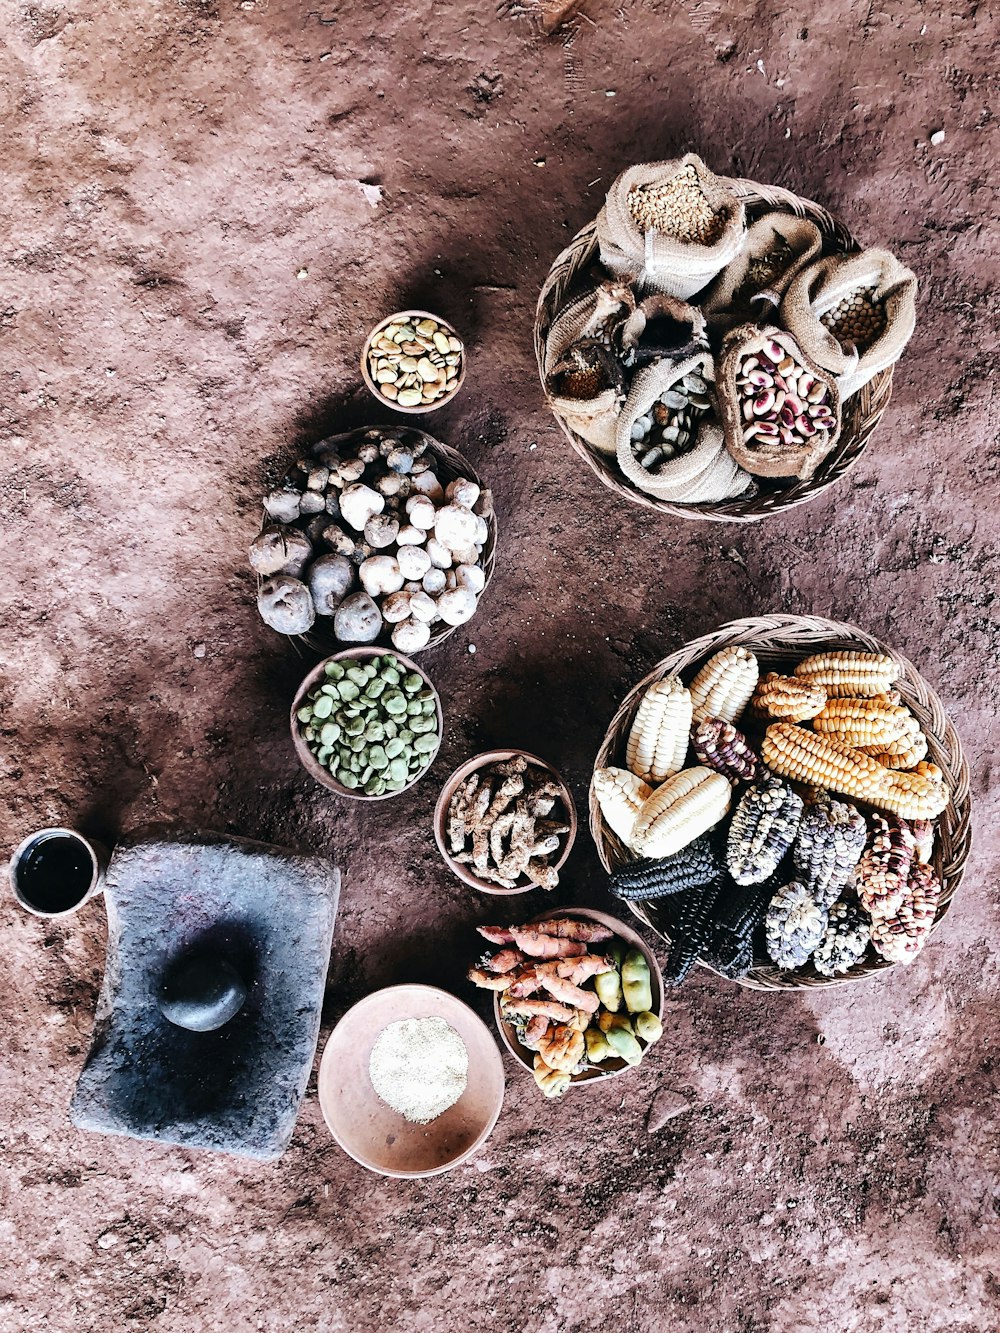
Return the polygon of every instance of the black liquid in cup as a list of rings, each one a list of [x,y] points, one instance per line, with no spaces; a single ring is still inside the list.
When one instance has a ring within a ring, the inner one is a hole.
[[[14,870],[15,888],[25,903],[39,913],[59,914],[79,906],[86,898],[92,886],[95,872],[93,857],[88,845],[76,837],[61,833],[41,834],[21,855]]]

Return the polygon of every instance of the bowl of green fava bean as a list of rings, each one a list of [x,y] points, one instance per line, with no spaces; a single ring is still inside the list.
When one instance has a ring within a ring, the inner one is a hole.
[[[381,800],[400,794],[419,780],[432,764],[440,744],[443,726],[440,698],[427,676],[413,661],[396,652],[360,646],[325,659],[306,676],[297,692],[289,714],[293,741],[300,762],[315,780],[338,794],[360,800]]]

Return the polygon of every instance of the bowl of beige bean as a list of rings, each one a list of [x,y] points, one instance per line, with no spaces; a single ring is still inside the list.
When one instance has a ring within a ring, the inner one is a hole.
[[[452,326],[439,316],[420,310],[406,310],[383,319],[368,336],[361,357],[361,371],[365,384],[376,398],[405,413],[420,413],[435,410],[453,399],[465,380],[465,346]]]

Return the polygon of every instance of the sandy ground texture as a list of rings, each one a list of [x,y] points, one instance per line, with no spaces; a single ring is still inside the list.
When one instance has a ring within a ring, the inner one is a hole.
[[[157,0],[8,0],[0,17],[5,184],[0,199],[0,417],[6,568],[0,625],[3,839],[11,845],[37,825],[71,822],[106,838],[150,818],[198,824],[334,855],[345,876],[323,1033],[367,991],[394,980],[436,981],[466,995],[461,973],[492,908],[443,870],[429,824],[437,788],[455,763],[490,744],[528,744],[565,770],[582,804],[593,755],[618,699],[667,650],[730,617],[776,609],[837,615],[884,637],[917,662],[959,720],[973,770],[978,842],[956,907],[918,964],[862,986],[794,997],[753,995],[702,974],[668,1000],[667,1039],[632,1077],[547,1105],[509,1060],[507,1102],[495,1135],[473,1163],[434,1182],[388,1183],[355,1167],[325,1132],[312,1083],[290,1151],[271,1167],[85,1135],[70,1129],[66,1108],[88,1044],[106,937],[100,902],[52,929],[3,902],[0,1023],[0,1326],[6,1333],[114,1330],[501,1330],[980,1333],[1000,1327],[998,1141],[996,737],[998,525],[996,293],[996,34],[986,5],[707,0],[693,5],[587,0],[579,17],[547,37],[528,1],[419,5],[407,0]],[[664,521],[609,497],[564,443],[544,410],[530,346],[534,301],[550,262],[625,164],[691,148],[719,169],[784,184],[831,207],[867,242],[886,241],[921,277],[920,321],[874,444],[847,480],[815,503],[751,529]],[[307,662],[257,620],[245,555],[264,488],[308,441],[385,415],[359,388],[356,353],[374,318],[414,303],[442,311],[469,335],[470,371],[463,395],[432,424],[494,481],[502,527],[501,566],[476,620],[424,659],[445,699],[448,733],[430,777],[401,799],[363,810],[329,797],[296,767],[285,712]],[[598,862],[584,831],[555,901],[606,904]]]

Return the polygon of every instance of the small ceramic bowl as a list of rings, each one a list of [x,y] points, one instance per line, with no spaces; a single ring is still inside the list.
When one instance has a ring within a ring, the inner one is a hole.
[[[430,986],[410,984],[382,989],[359,1002],[341,1019],[328,1040],[319,1068],[318,1091],[322,1113],[335,1140],[350,1157],[371,1171],[390,1177],[424,1177],[442,1174],[468,1160],[489,1137],[499,1117],[504,1095],[505,1079],[501,1054],[490,1030],[468,1005],[446,992]],[[459,1034],[468,1052],[468,1086],[456,1102],[437,1119],[425,1125],[411,1123],[379,1099],[371,1083],[369,1064],[374,1042],[385,1027],[394,1021],[439,1016]]]
[[[615,935],[629,947],[639,949],[650,969],[652,999],[651,1011],[662,1019],[663,1009],[663,983],[661,970],[655,956],[634,929],[616,918],[596,910],[581,908],[561,908],[536,916],[529,924],[549,920],[565,918],[594,922],[614,931]],[[495,1020],[504,1044],[528,1072],[533,1072],[535,1053],[520,1043],[513,1025],[501,1018],[500,993],[494,993]],[[599,1081],[622,1074],[632,1067],[621,1058],[606,1061],[598,1068],[592,1068],[571,1077],[571,1084],[575,1086]],[[598,953],[603,945],[594,944],[592,949]]]
[[[392,315],[380,321],[369,334],[362,350],[360,365],[362,377],[369,390],[379,402],[405,414],[420,414],[436,410],[454,399],[463,385],[466,368],[466,352],[464,343],[451,324],[435,313],[421,310],[406,310]],[[369,359],[373,343],[389,325],[405,322],[416,322],[425,319],[433,320],[446,336],[458,339],[462,344],[458,365],[458,374],[452,389],[432,402],[407,406],[401,405],[394,399],[387,397],[372,376]]]
[[[425,776],[436,758],[443,730],[443,718],[440,697],[426,673],[413,661],[395,650],[368,646],[359,646],[327,657],[306,676],[298,688],[290,710],[290,723],[292,738],[296,753],[302,765],[315,780],[337,794],[361,801],[379,801],[396,797],[408,790]],[[405,670],[419,675],[434,696],[437,726],[437,743],[425,768],[400,790],[376,796],[346,787],[335,779],[327,768],[320,764],[302,734],[302,726],[297,717],[297,712],[314,686],[324,678],[326,665],[331,662],[356,662],[363,663],[382,656],[393,656]]]
[[[570,854],[576,835],[578,823],[576,811],[571,792],[560,774],[543,760],[523,750],[506,749],[489,751],[476,756],[459,767],[444,784],[435,809],[434,818],[434,833],[438,848],[449,869],[466,884],[486,894],[508,897],[528,892],[539,887],[523,877],[513,889],[507,889],[480,878],[466,865],[456,861],[450,850],[447,833],[448,811],[451,800],[458,786],[474,772],[495,763],[502,762],[521,756],[560,786],[562,812],[557,805],[550,818],[562,818],[569,826],[569,833],[561,835],[563,842],[558,858],[553,864],[555,869],[561,869]]]

